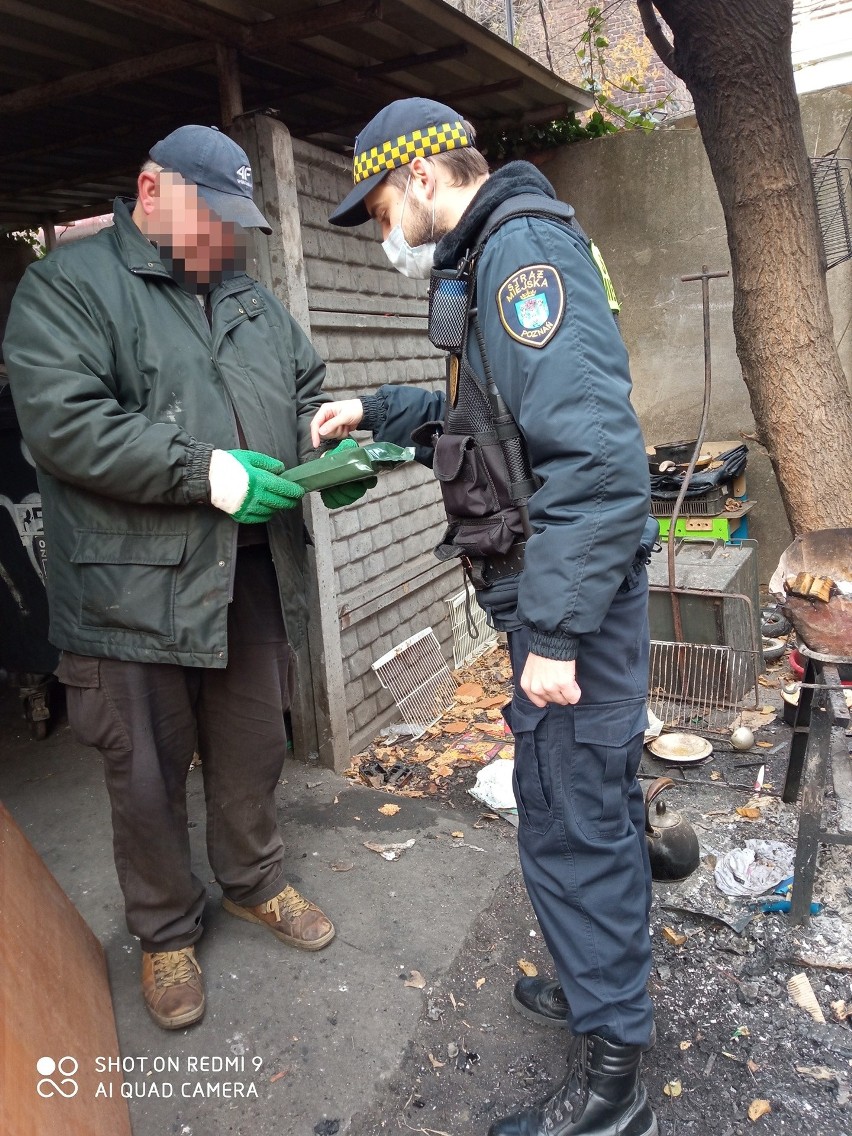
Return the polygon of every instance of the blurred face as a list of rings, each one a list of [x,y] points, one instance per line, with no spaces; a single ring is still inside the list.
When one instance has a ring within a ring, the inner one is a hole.
[[[140,197],[133,217],[147,237],[158,245],[162,260],[174,262],[187,284],[205,285],[246,269],[248,240],[246,231],[234,223],[223,221],[205,202],[194,185],[186,182],[177,174],[165,170],[157,174],[140,175]],[[143,187],[144,178],[149,179]]]

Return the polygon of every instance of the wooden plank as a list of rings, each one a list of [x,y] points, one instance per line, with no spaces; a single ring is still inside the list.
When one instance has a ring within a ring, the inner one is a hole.
[[[12,1136],[132,1136],[127,1104],[120,1094],[121,1072],[101,1073],[96,1070],[96,1057],[118,1059],[119,1052],[103,948],[0,802],[0,1051],[0,1132]],[[104,1087],[104,1094],[95,1096],[101,1083]]]
[[[381,19],[381,0],[337,0],[337,1],[296,15],[277,18],[251,28],[242,29],[239,39],[239,46],[245,54],[256,55],[260,58],[274,58],[274,50],[279,45],[313,37],[346,25]]]
[[[449,60],[464,57],[468,52],[468,46],[463,43],[456,43],[431,51],[411,54],[358,69],[357,73],[359,77],[371,77],[393,73],[397,71],[432,65]]]
[[[160,74],[211,61],[216,50],[212,43],[196,42],[149,55],[128,60],[102,68],[77,73],[58,80],[13,92],[0,96],[0,115],[18,114],[68,99],[89,94],[122,84],[134,82]]]
[[[236,45],[245,25],[210,8],[201,8],[184,0],[97,0],[98,6],[108,8],[128,15],[154,26],[181,32],[196,39],[201,38]]]
[[[217,43],[216,48],[217,73],[219,86],[221,124],[225,131],[229,129],[234,120],[243,114],[243,102],[239,66],[239,58],[237,50]]]
[[[314,544],[305,561],[309,614],[307,640],[296,654],[296,691],[291,713],[294,729],[294,753],[299,759],[317,761],[330,768],[343,771],[349,763],[350,755],[340,630],[337,614],[330,515],[316,495],[307,494],[304,501],[306,520]],[[296,170],[290,133],[281,121],[258,114],[239,118],[231,134],[246,151],[252,166],[256,204],[273,225],[273,233],[268,238],[260,237],[255,244],[259,277],[274,292],[310,337],[311,328],[297,192]]]

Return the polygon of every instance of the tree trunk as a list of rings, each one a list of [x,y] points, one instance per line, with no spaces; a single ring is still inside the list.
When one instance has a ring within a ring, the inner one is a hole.
[[[760,439],[772,461],[790,524],[796,533],[831,527],[852,526],[852,399],[835,344],[815,199],[791,65],[792,0],[652,0],[673,33],[673,52],[666,61],[686,84],[694,100],[696,116],[724,212],[732,266],[734,297],[733,321],[738,353]],[[651,41],[659,40],[659,33],[651,25],[650,0],[637,0]],[[666,44],[654,43],[661,55]]]

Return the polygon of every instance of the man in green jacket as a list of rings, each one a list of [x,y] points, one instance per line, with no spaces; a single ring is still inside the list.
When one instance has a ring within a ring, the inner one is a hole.
[[[252,200],[251,168],[241,147],[213,128],[186,125],[155,145],[140,174],[133,212],[117,199],[112,229],[60,249],[27,270],[12,307],[3,348],[23,436],[37,462],[50,562],[47,575],[51,642],[63,651],[57,674],[67,687],[69,720],[79,742],[97,747],[104,759],[113,822],[115,859],[130,931],[141,940],[143,994],[150,1013],[163,1029],[183,1028],[201,1019],[206,1000],[194,946],[201,934],[206,887],[191,871],[184,786],[195,749],[200,753],[205,788],[208,856],[229,913],[269,928],[281,941],[306,950],[320,950],[335,936],[331,920],[287,883],[283,844],[276,820],[275,793],[286,750],[285,713],[289,706],[291,649],[302,643],[305,621],[303,491],[284,474],[310,451],[310,420],[323,402],[324,365],[297,324],[272,294],[245,274],[248,228],[272,231]]]

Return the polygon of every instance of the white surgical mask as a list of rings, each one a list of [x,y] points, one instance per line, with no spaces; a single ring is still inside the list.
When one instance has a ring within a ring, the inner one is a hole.
[[[392,229],[387,239],[383,242],[382,247],[391,265],[406,277],[424,279],[429,277],[432,269],[436,245],[434,241],[414,247],[409,245],[404,235],[401,224],[407,199],[411,178],[410,174],[405,191],[399,223]],[[434,234],[435,214],[435,196],[433,194],[432,229]]]

